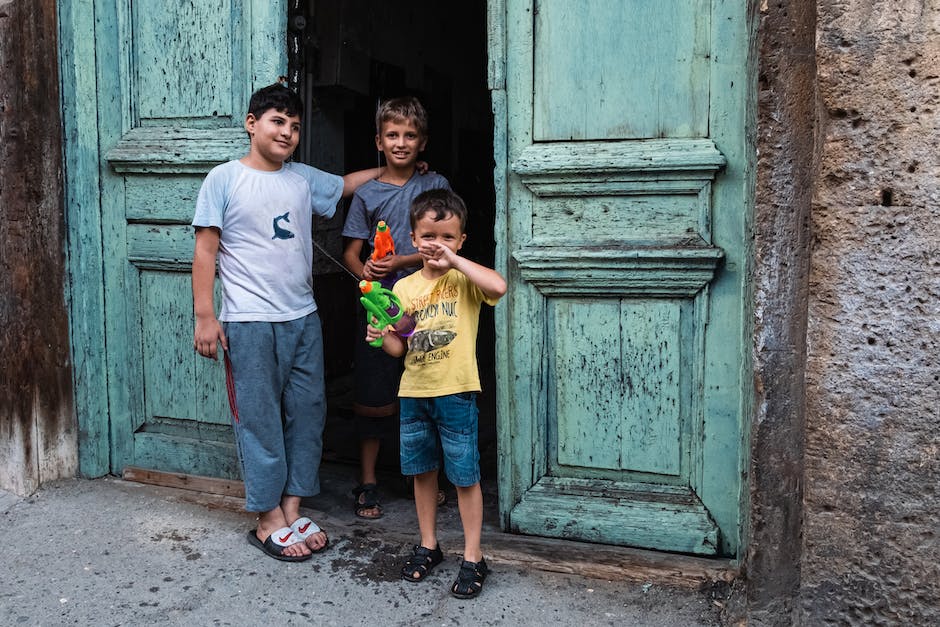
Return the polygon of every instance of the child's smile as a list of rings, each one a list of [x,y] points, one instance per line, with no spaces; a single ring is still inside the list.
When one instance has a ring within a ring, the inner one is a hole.
[[[280,169],[281,165],[291,157],[299,142],[301,122],[299,115],[290,115],[274,109],[269,109],[263,113],[259,119],[250,114],[246,118],[245,127],[251,136],[251,150],[261,161],[259,165],[267,169],[275,170]]]
[[[389,166],[393,168],[405,168],[412,167],[417,160],[420,152],[424,150],[426,139],[422,138],[416,126],[410,121],[387,121],[382,124],[382,132],[376,136],[376,145],[378,150],[384,153]]]

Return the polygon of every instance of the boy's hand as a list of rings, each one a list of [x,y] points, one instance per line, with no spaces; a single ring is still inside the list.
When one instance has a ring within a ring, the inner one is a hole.
[[[422,175],[426,173],[429,169],[429,165],[426,161],[419,160],[415,162],[415,168],[418,174]]]
[[[363,270],[363,278],[367,280],[380,280],[396,270],[396,255],[389,255],[377,261],[373,260],[371,257],[365,262]]]
[[[228,350],[227,339],[225,336],[220,323],[215,317],[209,318],[203,318],[197,317],[196,322],[193,345],[195,350],[204,357],[213,359],[217,359],[217,346],[220,341],[224,350]]]
[[[418,250],[419,253],[430,268],[445,270],[452,268],[457,261],[458,257],[456,253],[440,242],[430,242],[421,244]]]
[[[383,337],[395,328],[388,324],[384,329],[379,329],[372,325],[378,323],[377,319],[373,316],[371,319],[369,324],[366,329],[366,341],[371,342],[380,337]]]

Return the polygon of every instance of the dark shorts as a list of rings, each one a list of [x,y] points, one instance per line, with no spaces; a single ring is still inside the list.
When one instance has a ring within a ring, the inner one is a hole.
[[[397,404],[399,387],[404,365],[403,357],[391,357],[380,347],[372,347],[365,340],[365,322],[364,313],[360,316],[359,333],[354,350],[354,402],[359,405],[374,408]]]
[[[402,474],[408,476],[422,474],[439,468],[439,461],[443,452],[445,474],[450,482],[457,487],[468,487],[480,482],[478,439],[478,411],[475,392],[427,398],[400,398],[400,454]]]

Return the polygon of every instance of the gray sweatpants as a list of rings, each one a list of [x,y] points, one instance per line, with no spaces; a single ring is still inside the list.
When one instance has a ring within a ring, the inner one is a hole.
[[[228,322],[224,324],[232,367],[238,420],[233,423],[246,494],[245,510],[253,512],[266,512],[278,507],[283,495],[312,496],[319,493],[319,472],[326,407],[323,371],[323,341],[319,315],[315,312],[302,318],[286,322]]]

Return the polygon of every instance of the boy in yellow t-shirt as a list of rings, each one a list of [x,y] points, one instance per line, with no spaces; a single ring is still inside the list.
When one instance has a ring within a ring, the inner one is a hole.
[[[471,598],[480,593],[488,570],[481,548],[483,506],[477,441],[478,415],[476,396],[481,390],[476,357],[476,340],[481,303],[493,305],[506,293],[506,283],[500,273],[457,255],[466,238],[467,209],[460,197],[445,188],[425,191],[413,200],[410,216],[413,244],[421,256],[422,270],[400,280],[393,290],[417,325],[407,341],[393,332],[392,326],[382,330],[368,327],[367,342],[384,335],[382,348],[393,357],[405,354],[405,368],[400,387],[400,441],[402,474],[414,476],[415,501],[421,539],[400,571],[403,578],[417,583],[444,559],[436,537],[436,524],[439,458],[442,449],[446,475],[456,488],[465,544],[462,564],[450,591],[457,598]]]

